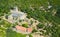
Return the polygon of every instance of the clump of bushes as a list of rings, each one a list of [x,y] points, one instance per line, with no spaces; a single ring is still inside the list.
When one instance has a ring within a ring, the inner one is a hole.
[[[28,24],[22,24],[22,26],[28,28]]]
[[[38,29],[41,28],[45,27],[44,26],[44,25],[39,23],[37,26]]]
[[[33,29],[32,33],[37,32],[37,30],[35,29]]]

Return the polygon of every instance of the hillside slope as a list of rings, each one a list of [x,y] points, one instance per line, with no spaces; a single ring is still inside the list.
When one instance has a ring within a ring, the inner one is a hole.
[[[21,12],[25,12],[29,15],[26,17],[30,18],[31,17],[35,19],[41,21],[39,22],[43,23],[43,27],[42,28],[44,27],[44,31],[45,30],[48,32],[42,34],[45,35],[49,35],[49,33],[51,33],[51,37],[60,37],[60,28],[59,30],[60,26],[60,10],[59,12],[60,8],[60,3],[59,5],[60,1],[60,0],[0,0],[0,16],[3,16],[5,14],[10,14],[9,10],[15,6],[19,7],[19,10],[23,11]],[[45,27],[45,23],[48,23],[47,27],[46,25]],[[52,26],[48,25],[51,23],[52,23]],[[0,23],[1,26],[2,24],[2,23]],[[3,25],[7,25],[5,24],[3,24]],[[3,33],[2,35],[4,35]],[[0,20],[1,20],[1,19],[0,18]],[[1,32],[1,31],[0,30],[0,32]]]

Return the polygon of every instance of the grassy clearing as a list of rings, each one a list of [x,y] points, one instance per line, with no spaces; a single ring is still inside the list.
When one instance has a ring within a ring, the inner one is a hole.
[[[9,28],[6,32],[6,37],[26,37],[26,35],[24,34],[18,33],[14,31],[13,31],[10,29]]]

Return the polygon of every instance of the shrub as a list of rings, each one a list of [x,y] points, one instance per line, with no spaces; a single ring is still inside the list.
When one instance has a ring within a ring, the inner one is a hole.
[[[44,25],[43,24],[39,24],[38,23],[37,28],[43,28]]]
[[[22,24],[22,26],[28,28],[28,24]]]
[[[37,30],[35,29],[33,29],[32,33],[37,32]]]

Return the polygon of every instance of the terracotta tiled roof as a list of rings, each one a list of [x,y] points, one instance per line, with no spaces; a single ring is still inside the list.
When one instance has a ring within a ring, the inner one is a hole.
[[[27,28],[28,32],[32,32],[32,28]]]
[[[24,32],[32,32],[32,28],[27,28],[20,26],[19,27],[17,24],[16,29]]]
[[[26,28],[21,26],[18,26],[17,24],[16,28],[17,30],[26,31]]]

